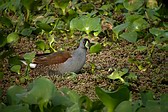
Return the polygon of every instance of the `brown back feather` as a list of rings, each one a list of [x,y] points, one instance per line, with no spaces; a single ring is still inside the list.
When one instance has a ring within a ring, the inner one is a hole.
[[[60,52],[57,52],[49,54],[44,54],[40,55],[42,54],[36,56],[34,60],[33,61],[34,63],[39,64],[46,65],[44,66],[55,64],[59,64],[65,62],[69,57],[70,59],[71,55],[69,52],[58,51]]]

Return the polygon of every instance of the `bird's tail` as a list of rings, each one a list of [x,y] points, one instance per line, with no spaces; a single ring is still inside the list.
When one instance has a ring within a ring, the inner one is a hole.
[[[36,68],[37,64],[33,63],[30,63],[29,65],[31,69],[32,68]],[[23,64],[27,66],[28,64],[25,60],[20,60]]]

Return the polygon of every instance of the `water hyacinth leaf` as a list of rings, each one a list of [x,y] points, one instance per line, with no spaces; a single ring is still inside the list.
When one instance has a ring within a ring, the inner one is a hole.
[[[168,105],[167,107],[168,103],[168,94],[163,94],[162,96],[161,94],[160,102],[161,108],[161,112],[167,112],[168,110]]]
[[[19,57],[17,56],[13,56],[15,57],[10,57],[8,60],[8,61],[10,65],[10,66],[17,65],[21,65],[22,64]]]
[[[93,17],[93,18],[88,15],[82,15],[84,16],[77,17],[71,20],[70,24],[70,28],[71,30],[75,30],[84,31],[88,34],[92,31],[97,32],[101,32],[101,28],[100,19],[99,17]]]
[[[153,111],[157,112],[161,112],[161,107],[160,109],[159,101],[153,100],[149,100],[148,102],[147,100],[146,106],[145,110],[146,108],[146,112],[155,112]]]
[[[69,98],[69,97],[61,93],[63,92],[59,91],[55,93],[53,99],[52,97],[52,102],[54,106],[57,106],[62,105],[68,107],[72,106],[74,104]]]
[[[99,43],[96,44],[91,46],[90,49],[90,53],[99,53],[102,49],[102,45]]]
[[[19,37],[18,33],[14,32],[12,33],[10,33],[7,37],[7,43],[9,43],[16,42],[19,38]]]
[[[29,53],[24,54],[24,56],[23,56],[26,61],[28,61],[28,63],[32,62],[32,61],[34,58],[36,53],[34,52]]]
[[[27,104],[21,105],[23,104],[18,104],[20,105],[12,105],[8,106],[3,109],[2,108],[2,112],[31,112],[30,108],[29,110],[29,105]]]
[[[0,42],[0,47],[2,47],[6,45],[7,41],[7,39],[1,34],[0,33],[1,37]]]
[[[22,35],[25,36],[30,36],[33,30],[31,29],[33,28],[24,28],[21,32]]]
[[[151,91],[143,91],[145,92],[141,92],[141,97],[143,106],[147,106],[146,105],[148,101],[149,100],[153,100],[153,92]]]
[[[65,12],[66,8],[69,4],[70,0],[54,0],[55,7],[57,8],[61,8],[62,12],[63,10],[63,15],[67,14]]]
[[[85,106],[85,108],[88,112],[89,111],[92,109],[92,105],[93,105],[91,100],[86,96],[82,96],[81,98],[80,96],[79,103],[80,107]]]
[[[52,29],[53,28],[49,25],[45,23],[43,23],[39,21],[37,21],[36,24],[39,28],[47,32],[50,32]]]
[[[153,28],[149,29],[149,32],[157,37],[160,37],[164,35],[165,31],[158,28]]]
[[[111,74],[107,76],[109,79],[114,79],[112,80],[119,79],[124,83],[125,83],[124,79],[121,77],[124,75],[127,73],[128,73],[128,69],[125,68],[121,70],[116,70]]]
[[[15,65],[13,66],[12,66],[10,70],[13,72],[17,72],[15,73],[20,74],[21,66],[22,65]]]
[[[96,87],[96,93],[100,100],[101,100],[108,110],[108,112],[114,112],[114,110],[117,106],[119,104],[123,101],[125,101],[129,100],[130,94],[128,88],[126,86],[123,86],[119,87],[116,91],[110,92],[104,90],[99,87]]]
[[[23,5],[26,9],[26,10],[30,10],[32,8],[34,0],[21,0],[21,1]]]
[[[117,26],[113,28],[113,31],[117,37],[118,38],[120,32],[121,32],[126,28],[128,27],[128,23],[122,23],[124,24],[117,25]]]
[[[136,20],[132,23],[132,25],[134,29],[134,31],[140,31],[145,29],[149,27],[149,23],[145,20],[141,18]]]
[[[36,44],[37,48],[44,51],[46,47],[46,45],[44,41],[42,40],[40,40],[36,42]]]
[[[124,101],[122,102],[116,107],[115,112],[132,112],[132,103],[129,101]]]
[[[16,96],[16,94],[20,94],[26,91],[25,90],[24,88],[20,86],[15,85],[10,87],[9,87],[7,91],[7,100],[10,105],[18,104],[21,100]]]
[[[124,7],[128,10],[130,11],[134,11],[138,9],[144,4],[144,0],[125,0],[123,3]]]
[[[125,39],[129,42],[135,43],[136,42],[138,37],[136,36],[138,36],[137,32],[126,32],[122,34],[119,36]]]
[[[38,104],[41,112],[43,112],[43,107],[46,107],[49,102],[54,95],[56,91],[55,85],[48,79],[43,77],[41,77],[35,80],[30,84],[29,85],[29,89],[25,92],[21,94],[17,94],[18,97],[24,102],[30,104]]]
[[[143,51],[147,50],[147,47],[145,46],[137,46],[136,52],[137,51]]]
[[[1,16],[0,19],[0,24],[7,27],[8,28],[12,27],[13,25],[10,19],[4,16]]]

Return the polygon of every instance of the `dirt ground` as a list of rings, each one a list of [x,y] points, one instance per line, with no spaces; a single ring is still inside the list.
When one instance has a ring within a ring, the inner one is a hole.
[[[87,61],[80,73],[76,75],[70,75],[58,76],[51,78],[55,84],[58,89],[63,87],[67,87],[78,92],[79,94],[86,95],[93,99],[97,99],[95,92],[95,87],[98,86],[105,89],[110,91],[115,90],[118,86],[122,84],[120,80],[112,80],[107,78],[108,74],[109,75],[116,69],[128,68],[129,72],[133,72],[137,75],[137,79],[133,80],[127,79],[127,75],[122,77],[129,83],[129,87],[131,91],[133,99],[138,99],[140,96],[140,92],[146,90],[152,90],[157,98],[164,93],[168,93],[168,56],[167,52],[159,50],[160,49],[155,48],[153,55],[151,59],[151,65],[144,61],[147,56],[147,52],[139,52],[135,51],[137,45],[145,45],[145,42],[141,41],[135,44],[132,44],[122,40],[123,41],[117,42],[111,42],[104,46],[101,52],[97,54],[90,54],[88,51],[87,57]],[[7,60],[3,60],[3,64],[4,77],[1,81],[1,86],[4,91],[4,95],[7,88],[14,84],[20,84],[23,86],[25,86],[34,79],[39,76],[30,76],[30,80],[26,80],[23,84],[19,79],[25,75],[22,71],[20,75],[13,73],[9,70],[10,68]],[[16,54],[21,55],[28,52],[34,51],[39,52],[36,48],[35,43],[32,39],[25,38],[21,38],[19,42],[14,48]],[[71,50],[75,49],[78,45],[79,39],[72,38],[70,39],[61,39],[55,43],[55,47],[58,51],[60,49],[67,50]],[[144,70],[139,70],[135,63],[130,63],[128,58],[132,58],[133,57],[141,62],[144,67]],[[106,39],[100,39],[99,42],[103,43],[107,42]]]

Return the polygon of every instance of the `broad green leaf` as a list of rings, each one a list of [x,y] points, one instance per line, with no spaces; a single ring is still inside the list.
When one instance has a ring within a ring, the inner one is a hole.
[[[148,100],[146,103],[146,112],[161,112],[161,110],[159,102],[155,100]]]
[[[0,47],[2,47],[6,45],[7,41],[7,40],[1,33],[0,36],[1,34],[0,43]]]
[[[61,8],[63,12],[63,15],[67,14],[65,12],[66,8],[69,4],[70,0],[54,0],[55,7],[57,8]]]
[[[113,31],[117,37],[118,38],[120,32],[121,32],[126,28],[128,27],[128,23],[122,23],[124,24],[117,25],[117,26],[113,28]]]
[[[8,61],[10,65],[10,66],[17,65],[21,65],[22,64],[19,57],[17,56],[13,56],[15,57],[10,57],[8,60]]]
[[[0,18],[0,24],[2,24],[2,25],[7,27],[8,28],[12,27],[13,25],[10,19],[6,17],[2,16]]]
[[[7,91],[7,100],[10,105],[14,105],[19,103],[21,101],[16,95],[16,94],[20,94],[25,92],[25,89],[24,88],[20,86],[15,85],[10,87],[9,87]]]
[[[18,33],[14,32],[12,33],[10,33],[7,37],[7,43],[9,43],[16,42],[19,38],[19,37]]]
[[[18,11],[21,5],[20,4],[20,0],[10,0],[12,1],[8,1],[8,8],[16,13],[17,9]]]
[[[125,83],[124,79],[121,77],[124,75],[127,73],[128,73],[128,69],[125,68],[121,70],[116,70],[111,74],[107,76],[109,79],[114,79],[112,80],[119,79],[124,83]]]
[[[86,96],[82,96],[81,98],[80,96],[79,103],[80,107],[84,106],[87,111],[91,111],[92,107],[92,105],[93,105],[91,100]]]
[[[67,95],[62,94],[61,90],[60,92],[57,92],[55,93],[53,98],[52,99],[52,104],[55,106],[63,105],[64,106],[69,107],[73,105],[74,104],[69,98]]]
[[[29,53],[24,54],[24,56],[23,56],[26,61],[28,61],[28,63],[32,62],[32,60],[33,60],[35,56],[35,52],[33,52]]]
[[[143,51],[147,50],[147,47],[145,46],[137,46],[136,52],[137,51]]]
[[[148,100],[153,100],[153,92],[151,91],[144,91],[146,92],[141,92],[141,97],[143,105],[144,106],[146,106]]]
[[[18,105],[14,105],[6,106],[3,110],[2,108],[2,112],[31,112],[30,108],[29,110],[29,105],[25,104],[24,105],[20,104]]]
[[[101,28],[100,19],[99,17],[93,17],[93,18],[88,15],[83,15],[79,17],[77,17],[71,20],[70,24],[70,28],[71,30],[75,30],[84,31],[88,34],[92,31],[100,33],[101,32]]]
[[[0,72],[0,80],[2,80],[4,75],[4,73],[2,72]]]
[[[90,49],[90,53],[99,53],[102,49],[102,47],[100,43],[98,43],[96,44],[91,46]]]
[[[43,23],[39,21],[37,21],[36,24],[39,28],[45,30],[43,31],[50,32],[52,29],[53,28],[49,25],[45,23]]]
[[[160,100],[161,112],[168,112],[168,94],[162,94],[160,98]]]
[[[105,91],[98,87],[96,87],[96,93],[98,96],[100,100],[101,100],[108,110],[108,112],[114,112],[114,110],[117,106],[119,104],[123,101],[125,101],[129,100],[130,94],[128,88],[126,86],[123,86],[119,87],[116,91],[112,92],[109,92]]]
[[[33,6],[33,4],[34,0],[21,0],[21,1],[23,5],[26,9],[26,10],[30,10]]]
[[[47,107],[47,105],[54,95],[56,91],[55,85],[48,79],[43,77],[41,77],[33,81],[33,83],[29,84],[29,89],[27,90],[28,91],[21,94],[17,94],[17,95],[22,101],[31,105],[32,104],[38,104],[41,112],[43,112],[43,107]]]
[[[158,28],[153,28],[149,29],[149,32],[157,37],[160,37],[164,35],[165,31]]]
[[[144,0],[125,0],[123,3],[124,6],[127,10],[132,11],[138,10],[144,3]]]
[[[129,73],[128,77],[127,75],[128,78],[133,80],[137,80],[137,75],[134,73]]]
[[[128,41],[133,43],[137,41],[137,35],[139,35],[135,32],[126,32],[120,35],[120,36]]]
[[[15,65],[13,66],[12,66],[10,70],[17,73],[18,74],[20,74],[21,65]]]
[[[149,27],[150,26],[148,22],[145,20],[141,18],[136,20],[132,23],[132,25],[134,29],[134,31],[140,31],[145,29]]]
[[[122,102],[116,107],[115,112],[132,112],[132,102],[128,101],[124,101]]]
[[[22,35],[25,36],[30,36],[33,30],[31,29],[33,28],[24,28],[21,32]]]
[[[37,48],[44,51],[46,47],[46,45],[44,41],[42,40],[40,40],[36,42],[36,44]]]
[[[92,12],[90,11],[94,10],[95,7],[94,6],[92,3],[84,3],[83,5],[82,3],[80,7],[78,7],[82,10],[80,11],[87,12]]]

